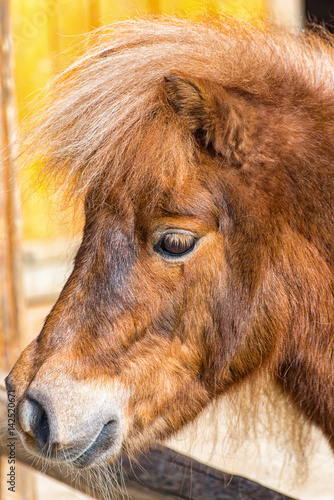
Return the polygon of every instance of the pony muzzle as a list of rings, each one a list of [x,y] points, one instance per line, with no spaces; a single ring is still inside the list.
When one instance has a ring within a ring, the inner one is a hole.
[[[73,466],[77,468],[90,467],[113,460],[120,451],[123,438],[123,424],[122,407],[119,396],[109,393],[105,388],[88,386],[76,381],[64,381],[62,376],[61,382],[58,378],[54,384],[38,384],[38,390],[34,380],[18,403],[16,413],[17,428],[23,443],[27,450],[44,459]],[[84,404],[78,408],[77,401]]]

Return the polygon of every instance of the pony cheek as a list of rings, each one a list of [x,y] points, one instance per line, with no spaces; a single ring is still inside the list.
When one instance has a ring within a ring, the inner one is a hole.
[[[181,345],[177,340],[169,344],[168,355],[164,352],[164,361],[156,354],[155,370],[146,375],[137,371],[136,376],[132,376],[133,384],[130,389],[129,405],[125,411],[126,428],[128,432],[125,436],[126,447],[133,452],[139,449],[145,448],[156,441],[163,442],[172,434],[184,426],[202,410],[210,401],[206,387],[201,382],[199,376],[201,365],[201,358],[199,354],[196,359],[190,360],[187,356],[185,344]],[[143,370],[149,372],[148,366],[143,366]],[[150,359],[155,356],[151,354]]]

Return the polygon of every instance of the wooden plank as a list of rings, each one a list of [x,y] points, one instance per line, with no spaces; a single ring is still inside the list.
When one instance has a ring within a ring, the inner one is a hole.
[[[160,447],[149,452],[143,457],[139,457],[136,462],[130,462],[128,458],[123,456],[121,461],[122,465],[116,467],[122,470],[122,475],[110,471],[108,482],[113,490],[115,483],[123,484],[133,500],[234,500],[240,499],[247,500],[291,500],[291,498],[267,488],[255,482],[243,477],[230,475],[207,466],[164,447]],[[99,500],[105,500],[105,494],[93,489],[88,476],[83,471],[79,481],[76,472],[72,473],[65,467],[51,466],[44,471],[48,476],[61,482],[83,493]],[[23,450],[22,445],[17,445],[17,460],[39,471],[36,461]],[[118,494],[115,487],[114,499],[122,498],[122,493]]]
[[[16,462],[15,467],[15,475],[18,479],[15,483],[14,491],[7,489],[10,487],[8,474],[9,472],[8,457],[4,455],[0,455],[0,500],[37,500],[37,495],[35,481],[35,474],[31,470],[26,468],[22,463]]]
[[[7,459],[4,455],[0,455],[0,500],[10,500],[10,493],[7,488],[6,480],[7,468]]]
[[[230,500],[234,499],[257,500],[286,500],[290,498],[246,478],[225,473],[191,459],[165,447],[160,447],[150,451],[147,455],[138,459],[138,464],[131,464],[127,458],[123,457],[123,467],[131,480],[136,480],[153,491],[158,491],[167,495],[173,495],[179,499],[214,500]]]
[[[9,369],[18,357],[22,348],[22,335],[24,324],[24,301],[22,275],[21,235],[21,214],[16,162],[17,154],[17,124],[15,94],[13,45],[11,36],[9,0],[0,0],[0,143],[0,195],[0,308],[0,366]],[[1,460],[1,477],[0,489],[1,499],[6,500],[14,496],[21,500],[35,500],[35,487],[33,474],[21,469],[19,463],[16,471],[20,474],[21,480],[17,487],[15,494],[8,490],[7,475],[11,468],[6,458]]]
[[[0,366],[8,369],[20,354],[24,317],[24,304],[22,280],[21,235],[21,223],[19,193],[16,176],[16,160],[17,155],[16,146],[16,115],[12,41],[11,36],[10,23],[9,0],[0,0],[0,87],[1,139],[0,149],[4,148],[1,158],[0,179],[0,277],[1,284],[0,291],[0,352],[2,356],[0,360]]]

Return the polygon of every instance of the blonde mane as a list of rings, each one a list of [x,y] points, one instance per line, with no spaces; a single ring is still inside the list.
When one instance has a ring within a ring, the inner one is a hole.
[[[165,158],[161,151],[169,121],[173,119],[171,110],[162,105],[161,87],[165,75],[171,72],[181,72],[192,78],[202,78],[230,89],[235,89],[275,105],[289,104],[296,107],[301,100],[326,104],[332,101],[333,51],[329,41],[311,33],[289,34],[274,27],[259,27],[225,17],[195,21],[174,18],[148,19],[119,22],[94,32],[87,41],[88,50],[53,82],[43,112],[39,112],[37,123],[24,143],[30,162],[33,158],[41,160],[45,172],[54,172],[67,187],[69,180],[74,181],[76,195],[94,185],[95,180],[103,177],[110,187],[124,177],[125,170],[131,171],[131,157],[147,156],[147,141],[142,137],[149,129],[149,134],[159,131],[160,139],[155,155],[155,165],[143,161],[141,172],[131,172],[139,189],[138,177],[165,175]]]

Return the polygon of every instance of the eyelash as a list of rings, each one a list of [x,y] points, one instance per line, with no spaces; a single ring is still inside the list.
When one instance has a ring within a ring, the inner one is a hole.
[[[157,244],[155,245],[154,250],[158,253],[165,257],[172,259],[177,259],[187,254],[192,252],[195,247],[198,238],[190,234],[183,233],[179,232],[171,232],[163,235]],[[173,246],[178,250],[178,246],[181,251],[177,251],[173,252],[172,250]],[[182,245],[186,249],[182,250]]]

